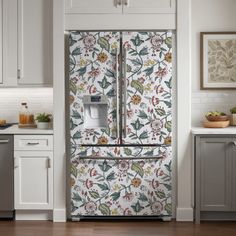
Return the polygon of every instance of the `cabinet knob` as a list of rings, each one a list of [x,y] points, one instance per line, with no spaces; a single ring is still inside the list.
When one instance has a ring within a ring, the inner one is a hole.
[[[121,0],[115,0],[115,3],[116,7],[119,6],[121,6],[122,3]]]
[[[236,146],[236,141],[232,141],[232,142],[229,143],[233,145]]]

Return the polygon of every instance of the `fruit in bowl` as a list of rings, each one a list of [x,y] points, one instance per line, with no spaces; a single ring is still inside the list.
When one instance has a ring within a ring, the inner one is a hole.
[[[214,111],[209,111],[211,112],[207,112],[205,116],[208,121],[225,121],[229,120],[229,118],[224,112]]]

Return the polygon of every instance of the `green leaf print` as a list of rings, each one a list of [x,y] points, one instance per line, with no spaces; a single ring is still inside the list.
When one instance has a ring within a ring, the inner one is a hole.
[[[131,123],[131,124],[134,129],[135,131],[136,129],[136,131],[141,129],[141,128],[145,126],[139,122],[141,121],[139,120],[138,118],[135,123]]]
[[[148,137],[148,132],[147,131],[143,131],[139,136],[139,139],[147,139]]]
[[[76,179],[78,173],[77,170],[77,169],[72,163],[71,167],[71,171],[72,177],[73,175]]]
[[[165,40],[165,42],[168,48],[172,48],[172,38],[171,37],[167,37]]]
[[[73,135],[73,139],[78,139],[82,138],[81,133],[82,132],[78,131]]]
[[[103,203],[104,204],[100,204],[98,208],[100,210],[103,215],[111,215],[110,209],[108,205],[107,207],[107,205]]]
[[[168,108],[171,108],[171,102],[165,101],[164,102]]]
[[[141,45],[144,41],[140,39],[140,37],[138,33],[137,36],[133,39],[131,39],[131,40],[135,47],[136,45],[137,47]]]
[[[146,74],[146,76],[150,76],[153,72],[154,67],[150,67],[144,70],[144,71]]]
[[[86,67],[83,67],[78,70],[79,76],[82,76],[86,73],[87,69]]]
[[[171,203],[167,203],[164,208],[167,212],[170,216],[172,213],[172,204]]]
[[[102,81],[98,81],[99,84],[102,89],[107,89],[111,84],[112,83],[108,82],[106,77],[104,75],[104,77]]]
[[[100,183],[97,184],[100,189],[104,191],[105,190],[109,190],[109,187],[106,183],[102,184],[98,184]]]
[[[168,132],[171,132],[171,121],[167,121],[165,124],[165,128],[166,128]]]
[[[132,155],[132,150],[129,148],[124,148],[124,153],[128,156]]]
[[[77,92],[77,88],[76,83],[75,83],[71,80],[70,79],[69,87],[71,92],[72,92],[75,96]]]
[[[74,123],[72,117],[70,120],[70,130],[72,131],[77,125]]]
[[[138,199],[143,202],[147,202],[148,200],[148,199],[145,194],[141,193],[140,194]]]
[[[144,209],[145,208],[141,206],[139,202],[139,200],[135,205],[131,205],[131,206],[136,213],[140,212],[143,208]]]
[[[172,79],[171,77],[169,81],[165,81],[166,86],[170,89],[172,88]]]
[[[148,51],[147,47],[145,47],[141,49],[139,53],[140,56],[148,55]]]
[[[168,164],[166,164],[164,165],[169,172],[171,172],[171,162]]]
[[[165,116],[166,115],[166,111],[165,110],[161,108],[157,108],[156,110],[155,108],[156,113],[160,116]]]
[[[97,40],[99,41],[97,41],[100,46],[100,47],[104,49],[108,52],[110,51],[110,45],[108,41],[105,37],[101,37]]]
[[[107,76],[113,78],[115,78],[115,76],[114,72],[108,69],[107,70],[105,74]]]
[[[116,179],[115,177],[115,173],[113,172],[109,174],[106,178],[106,179],[108,182]]]
[[[104,164],[100,164],[98,165],[103,172],[107,172],[110,168],[113,168],[109,165],[108,165],[106,160],[102,163]]]
[[[112,197],[113,201],[115,201],[119,199],[120,197],[120,192],[115,192],[110,195]]]
[[[73,200],[79,202],[77,201],[82,201],[82,199],[78,193],[73,193],[73,197],[72,198]]]
[[[143,84],[139,81],[137,80],[132,80],[131,85],[131,87],[135,88],[140,94],[143,94],[144,90]]]
[[[90,196],[95,199],[101,198],[100,197],[100,196],[98,192],[94,191],[89,191]]]
[[[157,197],[161,199],[167,198],[166,197],[166,196],[165,192],[161,191],[156,191],[158,192],[155,192]]]
[[[75,119],[81,119],[81,116],[79,112],[75,110],[73,110],[72,113],[71,117]]]
[[[143,177],[144,173],[144,171],[142,167],[138,162],[134,162],[131,167],[131,171],[132,170],[142,177]]]
[[[172,188],[172,186],[168,184],[162,184],[164,185],[166,189],[170,191]]]
[[[72,51],[72,55],[75,56],[81,55],[81,53],[80,48],[76,48]]]
[[[141,110],[140,109],[138,116],[139,118],[144,119],[146,120],[148,117],[146,113],[147,112],[145,112]]]

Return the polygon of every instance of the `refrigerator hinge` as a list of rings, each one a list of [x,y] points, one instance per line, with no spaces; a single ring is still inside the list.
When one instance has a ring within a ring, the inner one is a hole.
[[[19,69],[17,69],[17,79],[21,79],[21,70]]]

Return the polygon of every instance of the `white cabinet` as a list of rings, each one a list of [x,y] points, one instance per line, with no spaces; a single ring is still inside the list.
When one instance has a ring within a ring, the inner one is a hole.
[[[53,160],[52,141],[53,135],[15,135],[14,138],[14,187],[15,209],[18,210],[24,209],[33,210],[41,209],[39,210],[52,209],[53,207]]]
[[[52,80],[52,0],[18,0],[18,69],[18,85],[50,85]]]
[[[66,13],[73,13],[84,14],[88,13],[91,14],[110,13],[123,14],[121,13],[127,14],[131,14],[154,13],[175,13],[175,0],[66,0]]]
[[[0,87],[14,87],[18,86],[20,87],[35,86],[39,87],[48,86],[52,86],[52,80],[53,76],[52,67],[52,14],[53,11],[52,6],[52,0],[0,0],[0,45],[2,46],[0,50]]]

